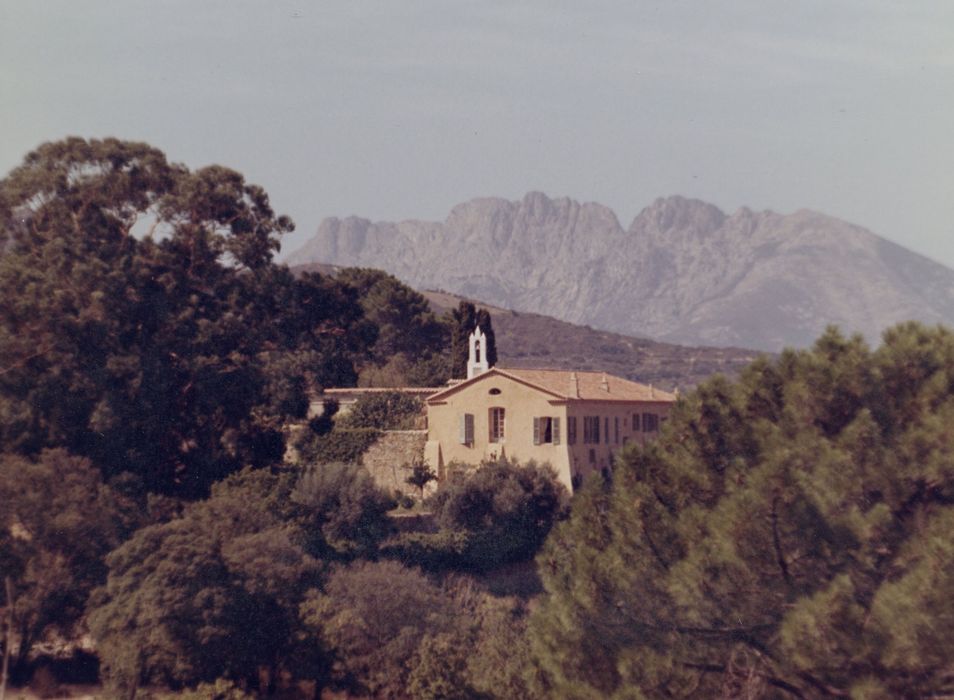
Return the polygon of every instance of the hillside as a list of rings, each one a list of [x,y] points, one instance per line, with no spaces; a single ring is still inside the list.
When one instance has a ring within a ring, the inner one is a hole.
[[[807,347],[831,323],[876,340],[883,329],[901,320],[954,323],[954,271],[855,226],[806,209],[787,215],[741,209],[730,216],[704,202],[676,197],[655,200],[624,230],[612,211],[601,205],[530,193],[517,202],[494,198],[477,199],[455,206],[444,222],[374,222],[356,217],[326,219],[308,243],[289,257],[292,263],[315,262],[380,267],[419,289],[445,289],[503,307],[553,316],[563,320],[631,335],[694,345],[741,346],[776,351],[785,346]]]
[[[668,390],[678,387],[685,389],[717,373],[734,374],[758,356],[759,352],[737,348],[694,347],[653,341],[577,325],[539,314],[519,312],[488,306],[493,318],[500,365],[506,367],[574,369],[579,370],[602,370],[615,375],[655,385]],[[436,312],[456,306],[461,297],[442,292],[423,292]]]
[[[685,389],[716,373],[735,374],[758,355],[756,351],[734,348],[694,347],[653,341],[577,325],[539,314],[512,311],[473,300],[479,306],[486,306],[491,312],[495,331],[500,365],[504,367],[547,368],[589,370],[604,370],[612,374],[655,385],[668,390],[678,387]],[[463,297],[441,291],[424,291],[424,295],[437,315],[457,306]],[[313,271],[334,275],[339,267],[323,264],[308,264],[294,267],[296,271]]]

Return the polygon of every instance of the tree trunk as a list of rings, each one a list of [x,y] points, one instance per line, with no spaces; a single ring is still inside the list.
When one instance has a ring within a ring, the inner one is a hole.
[[[32,648],[33,638],[30,632],[30,628],[28,623],[24,623],[19,630],[18,649],[17,654],[13,661],[13,677],[21,679],[17,682],[21,682],[26,676],[29,655]],[[11,608],[10,622],[12,627],[13,619],[12,610]]]
[[[6,576],[4,581],[7,612],[7,618],[5,627],[4,648],[4,652],[2,666],[2,673],[0,673],[0,700],[4,700],[8,680],[10,653],[11,653],[13,619],[13,598],[12,581],[10,576]]]

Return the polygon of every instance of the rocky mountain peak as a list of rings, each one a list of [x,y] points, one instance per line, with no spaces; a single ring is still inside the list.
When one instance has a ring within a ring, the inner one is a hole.
[[[649,229],[657,231],[682,230],[689,230],[700,233],[707,233],[720,228],[727,217],[718,207],[700,200],[675,195],[657,198],[652,204],[642,210],[633,221],[629,231]]]
[[[444,222],[373,223],[357,217],[325,220],[312,240],[289,258],[292,263],[318,262],[378,267],[421,289],[441,288],[507,308],[551,315],[566,321],[669,342],[778,350],[784,346],[808,346],[832,322],[847,332],[861,332],[874,341],[885,327],[906,319],[954,324],[954,271],[886,241],[857,226],[805,209],[789,215],[743,208],[728,216],[713,204],[678,196],[659,198],[638,214],[624,233],[613,211],[601,205],[530,192],[518,201],[495,198],[477,199],[455,206]]]

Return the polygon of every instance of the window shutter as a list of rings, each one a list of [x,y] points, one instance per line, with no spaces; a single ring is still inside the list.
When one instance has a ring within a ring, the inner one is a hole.
[[[540,427],[541,419],[537,417],[533,417],[533,445],[539,445],[541,441],[540,438]]]
[[[460,427],[460,435],[459,439],[460,443],[468,445],[473,443],[474,425],[474,415],[466,413],[461,416]]]
[[[560,424],[560,418],[555,416],[552,420],[552,441],[554,445],[559,445],[561,441]]]

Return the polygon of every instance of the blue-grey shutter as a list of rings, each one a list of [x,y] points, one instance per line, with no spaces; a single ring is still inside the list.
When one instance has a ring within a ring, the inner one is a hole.
[[[559,445],[561,441],[560,426],[560,418],[555,416],[552,420],[552,441],[554,445]]]
[[[533,444],[538,445],[541,443],[540,428],[541,419],[537,417],[533,417]]]
[[[474,442],[474,418],[473,414],[466,413],[461,416],[459,440],[461,444],[469,445]]]

